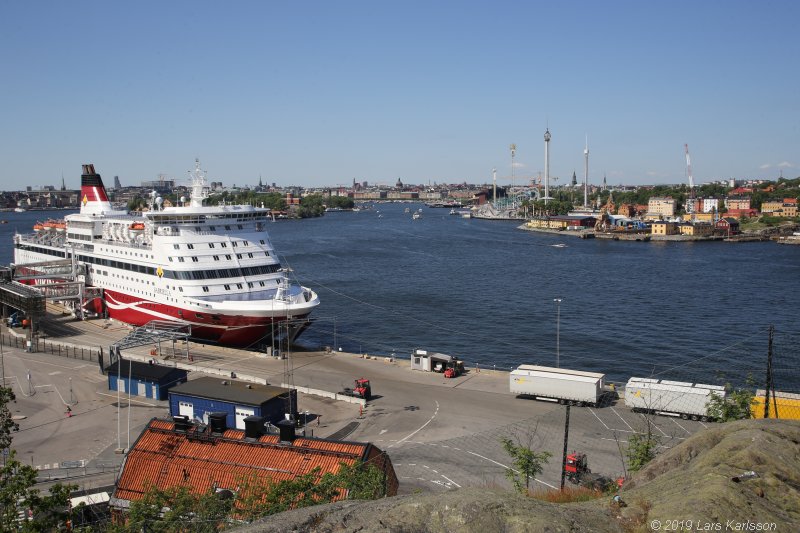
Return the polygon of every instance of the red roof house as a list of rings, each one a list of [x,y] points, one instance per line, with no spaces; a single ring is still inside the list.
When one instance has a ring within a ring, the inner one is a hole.
[[[260,481],[278,482],[309,473],[317,467],[321,475],[338,472],[341,463],[351,465],[359,461],[374,465],[386,474],[386,495],[396,495],[399,483],[388,455],[370,443],[360,443],[294,436],[294,428],[280,435],[254,433],[252,424],[245,430],[231,429],[224,427],[195,426],[176,417],[174,421],[153,418],[147,425],[127,455],[110,502],[111,508],[117,513],[129,508],[130,502],[140,500],[152,485],[161,490],[186,485],[192,493],[201,494],[213,489],[235,489],[242,480],[254,475]],[[340,495],[337,499],[344,499],[347,495]]]

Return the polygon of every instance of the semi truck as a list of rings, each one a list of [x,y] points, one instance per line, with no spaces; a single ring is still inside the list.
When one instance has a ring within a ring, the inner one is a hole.
[[[601,373],[589,372],[533,365],[521,365],[510,373],[510,392],[521,396],[579,406],[589,405],[594,406],[599,404],[604,393],[604,381],[605,375]]]
[[[726,392],[723,386],[635,377],[631,377],[627,383],[624,392],[625,404],[636,412],[646,412],[674,416],[679,416],[684,419],[708,421],[708,409],[712,394],[725,399]]]

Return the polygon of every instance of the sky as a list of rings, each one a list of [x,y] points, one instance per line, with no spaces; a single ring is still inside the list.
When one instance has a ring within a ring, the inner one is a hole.
[[[183,183],[198,157],[210,180],[241,186],[263,183],[330,187],[365,181],[375,184],[489,183],[496,167],[500,185],[512,183],[510,144],[515,142],[514,180],[517,185],[545,172],[543,131],[550,129],[550,175],[564,185],[575,171],[582,180],[584,143],[589,137],[589,183],[630,184],[686,183],[685,143],[689,146],[695,184],[724,179],[800,177],[800,41],[797,37],[800,3],[796,1],[479,1],[401,1],[205,2],[7,1],[0,3],[0,190],[49,185],[79,187],[81,163],[93,163],[108,185],[116,174],[124,186],[165,176]]]

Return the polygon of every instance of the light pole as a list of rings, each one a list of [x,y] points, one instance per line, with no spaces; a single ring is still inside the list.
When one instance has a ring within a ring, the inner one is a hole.
[[[557,311],[557,323],[556,354],[556,367],[559,368],[560,358],[560,303],[562,302],[562,298],[554,298],[554,302],[556,303]]]
[[[307,425],[307,416],[309,412],[308,410],[304,410],[304,430],[303,434],[305,438],[306,435]]]

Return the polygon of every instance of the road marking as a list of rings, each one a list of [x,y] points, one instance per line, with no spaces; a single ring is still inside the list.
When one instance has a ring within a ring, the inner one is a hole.
[[[511,470],[519,475],[519,471],[515,469],[493,460],[489,458],[476,453],[471,451],[467,451],[467,453],[474,455],[483,459],[489,461],[506,469]],[[545,485],[553,489],[558,489],[558,488],[545,482],[538,479],[533,480],[537,482]]]
[[[461,486],[442,474],[441,473],[441,477],[442,477],[448,481],[450,483],[454,485],[458,488],[461,488]]]
[[[148,406],[155,407],[159,407],[159,405],[138,400],[131,398],[130,399],[126,396],[122,396],[120,399],[121,403],[129,400],[132,403],[136,403]],[[98,395],[105,396],[115,399],[118,397],[115,395],[99,392],[97,392]]]
[[[389,430],[384,429],[382,430],[381,430],[379,434],[382,435],[388,431]]]
[[[708,429],[708,426],[701,421],[699,423],[706,429]]]
[[[387,448],[391,448],[397,444],[400,444],[410,438],[423,429],[435,418],[438,412],[439,408],[439,403],[440,402],[436,401],[436,408],[434,413],[426,423],[419,428],[410,434],[403,438],[399,440],[394,444],[387,446]]]
[[[687,434],[691,435],[691,432],[690,432],[676,421],[674,418],[672,418],[673,422],[686,432]]]
[[[596,417],[607,430],[611,430],[612,429],[608,427],[591,408],[587,409]]]
[[[633,429],[616,410],[612,407],[610,407],[611,411],[615,413],[623,422],[627,427],[628,425],[629,429],[633,430]]]
[[[61,374],[61,371],[53,371],[55,372],[51,372],[47,375],[53,376],[56,375]]]

